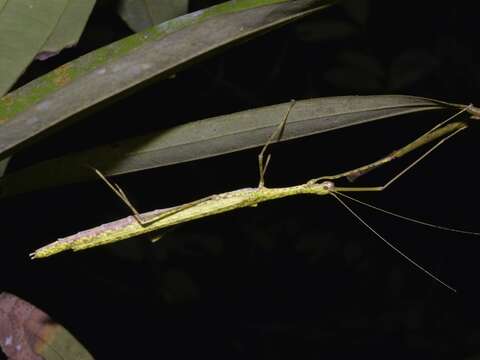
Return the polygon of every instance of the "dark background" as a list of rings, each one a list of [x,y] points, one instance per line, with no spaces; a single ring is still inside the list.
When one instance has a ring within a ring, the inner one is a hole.
[[[99,180],[8,198],[0,204],[2,223],[1,288],[38,306],[71,331],[98,359],[186,357],[225,358],[312,358],[345,359],[354,356],[396,359],[473,359],[480,351],[478,271],[479,238],[432,230],[350,204],[369,224],[422,265],[458,290],[456,294],[435,282],[391,250],[331,198],[303,197],[285,199],[179,226],[154,246],[143,239],[30,262],[27,253],[58,238],[129,214],[127,210]],[[175,78],[152,85],[23,151],[12,163],[12,170],[37,161],[99,144],[198,119],[296,99],[337,95],[408,94],[479,106],[480,74],[478,44],[478,14],[469,2],[404,1],[400,2],[359,0],[349,7],[335,7],[233,48],[177,74]],[[480,231],[478,220],[477,157],[479,130],[474,123],[472,127],[443,146],[384,193],[358,194],[358,198],[402,214],[443,225]],[[267,176],[267,186],[295,185],[317,176],[340,172],[367,163],[409,142],[450,114],[437,112],[392,119],[272,146],[273,156]],[[179,204],[207,195],[257,185],[257,149],[114,178],[142,211]],[[114,2],[99,2],[77,47],[49,60],[35,63],[20,81],[28,81],[71,59],[131,33],[111,8]],[[382,184],[414,159],[414,155],[359,179],[358,186]],[[215,2],[192,1],[191,11]]]

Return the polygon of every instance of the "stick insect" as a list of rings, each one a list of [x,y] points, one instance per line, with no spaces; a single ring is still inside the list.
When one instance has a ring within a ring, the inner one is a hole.
[[[431,224],[393,213],[359,201],[345,194],[349,192],[377,192],[385,190],[403,175],[447,140],[454,136],[468,127],[467,123],[462,121],[448,122],[464,111],[472,113],[472,118],[476,118],[478,109],[471,106],[458,106],[463,108],[458,112],[409,144],[376,161],[352,170],[333,175],[314,178],[302,184],[294,186],[277,188],[269,188],[265,186],[265,176],[272,154],[265,155],[270,144],[278,137],[277,141],[281,138],[294,102],[292,100],[281,123],[264,145],[258,156],[259,178],[258,186],[254,188],[246,188],[213,195],[181,205],[165,209],[160,209],[141,214],[136,210],[120,187],[106,179],[100,171],[93,169],[101,178],[126,205],[131,209],[134,215],[99,226],[58,240],[40,248],[30,254],[32,259],[47,257],[69,249],[76,251],[111,243],[164,229],[193,220],[245,207],[254,207],[263,202],[301,194],[326,195],[331,195],[365,226],[397,253],[420,270],[436,281],[452,291],[457,291],[413,260],[400,250],[389,242],[369,225],[344,202],[341,197],[347,198],[392,215],[428,226],[450,231],[476,235],[480,234]],[[440,140],[422,155],[388,181],[383,186],[367,187],[339,187],[334,184],[333,180],[345,178],[352,180],[393,160],[401,157],[418,147],[436,140]]]

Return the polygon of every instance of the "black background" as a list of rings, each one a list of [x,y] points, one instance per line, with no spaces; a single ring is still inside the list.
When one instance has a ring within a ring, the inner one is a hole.
[[[36,305],[70,330],[97,358],[184,358],[188,356],[240,358],[317,358],[341,359],[359,356],[395,359],[466,359],[480,353],[478,270],[479,238],[432,230],[351,205],[366,221],[407,254],[458,290],[456,294],[435,282],[392,251],[331,198],[301,197],[281,200],[183,225],[152,246],[147,240],[130,241],[77,253],[69,253],[30,262],[27,253],[57,238],[127,215],[128,211],[99,180],[4,199],[0,205],[2,224],[1,288]],[[478,14],[469,2],[397,1],[367,1],[367,18],[338,6],[233,48],[177,74],[176,78],[158,82],[25,150],[12,161],[12,170],[42,159],[189,121],[295,99],[337,95],[408,94],[479,106],[480,74],[478,44]],[[357,195],[361,199],[402,214],[448,226],[480,231],[478,220],[477,157],[479,126],[473,126],[443,146],[385,192]],[[290,186],[321,175],[335,173],[367,163],[409,142],[450,114],[416,115],[382,121],[273,146],[267,186]],[[257,149],[115,178],[140,210],[171,206],[214,193],[257,185]],[[98,3],[79,45],[45,62],[36,62],[22,78],[21,84],[63,63],[131,33],[110,7],[114,2]],[[382,184],[413,160],[412,156],[359,179],[358,186]],[[214,3],[193,1],[191,10]]]

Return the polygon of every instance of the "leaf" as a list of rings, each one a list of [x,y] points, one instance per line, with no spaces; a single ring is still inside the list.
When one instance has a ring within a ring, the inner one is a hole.
[[[142,31],[152,26],[185,14],[188,10],[189,0],[121,0],[118,6],[118,10],[119,14],[132,30],[136,32]]]
[[[0,96],[4,95],[14,84],[34,58],[43,60],[60,52],[63,48],[75,45],[78,41],[95,2],[95,0],[53,0],[49,1],[33,0],[0,0],[0,7],[0,59]]]
[[[145,136],[136,137],[119,143],[115,143],[39,163],[6,176],[0,180],[0,196],[8,196],[20,193],[94,178],[95,174],[84,165],[93,166],[109,176],[127,173],[216,156],[263,145],[268,138],[277,128],[287,109],[288,104],[279,104],[188,123]],[[351,96],[318,98],[296,102],[289,116],[288,122],[281,140],[287,140],[338,129],[367,122],[415,112],[450,108],[454,105],[430,99],[398,95],[380,95],[378,96]]]
[[[54,29],[68,3],[68,0],[51,0],[47,1],[39,0],[7,0],[0,4],[0,79],[0,96],[4,95],[16,81],[30,63],[41,49]]]
[[[63,48],[75,45],[78,41],[94,5],[96,0],[70,0],[62,13],[60,18],[44,44],[43,37],[38,43],[39,45],[43,44],[41,51],[36,54],[35,59],[44,60],[60,52]],[[13,68],[1,67],[10,61],[5,55],[4,60],[0,59],[0,67],[5,73],[0,75],[0,96],[4,95],[23,72],[31,61],[34,48],[29,49],[30,43],[21,41],[18,43],[24,46],[18,53],[26,54],[24,50],[32,50],[24,59],[17,57],[11,59],[15,64]],[[10,47],[19,38],[13,37],[3,40],[0,33],[0,54],[6,47]],[[8,22],[2,21],[2,11],[8,0],[0,0],[0,29],[5,29]],[[16,24],[25,25],[23,17],[13,15],[9,20]],[[6,158],[0,161],[0,178],[3,174],[6,166],[9,160]],[[27,18],[28,24],[32,23]],[[10,0],[12,4],[16,0]],[[35,29],[29,31],[37,31],[36,27]],[[34,6],[30,0],[30,5]],[[10,26],[11,31],[14,26]],[[26,31],[23,28],[22,33]],[[9,34],[5,32],[4,36]]]
[[[9,359],[28,360],[62,360],[66,359],[89,360],[94,358],[88,352],[67,330],[57,323],[52,320],[47,314],[25,301],[9,293],[4,292],[0,294],[0,346]]]
[[[78,42],[92,10],[95,4],[95,0],[70,0],[55,28],[53,32],[49,37],[47,41],[42,48],[41,52],[35,57],[40,60],[44,60],[59,53],[62,49],[74,46]]]
[[[32,141],[41,134],[55,129],[68,118],[151,78],[167,77],[180,67],[210,53],[214,50],[289,22],[330,5],[335,0],[298,0],[294,1],[276,0],[245,0],[232,1],[170,20],[141,33],[135,34],[64,65],[4,97],[0,99],[0,137],[0,159],[4,158],[28,141]]]

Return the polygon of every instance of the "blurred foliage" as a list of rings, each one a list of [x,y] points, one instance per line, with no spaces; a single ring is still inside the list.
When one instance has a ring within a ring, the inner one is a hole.
[[[119,14],[132,30],[138,32],[146,29],[152,26],[182,15],[188,12],[188,0],[178,0],[174,1],[164,0],[145,0],[141,1],[135,0],[120,0],[118,6],[118,10]]]

